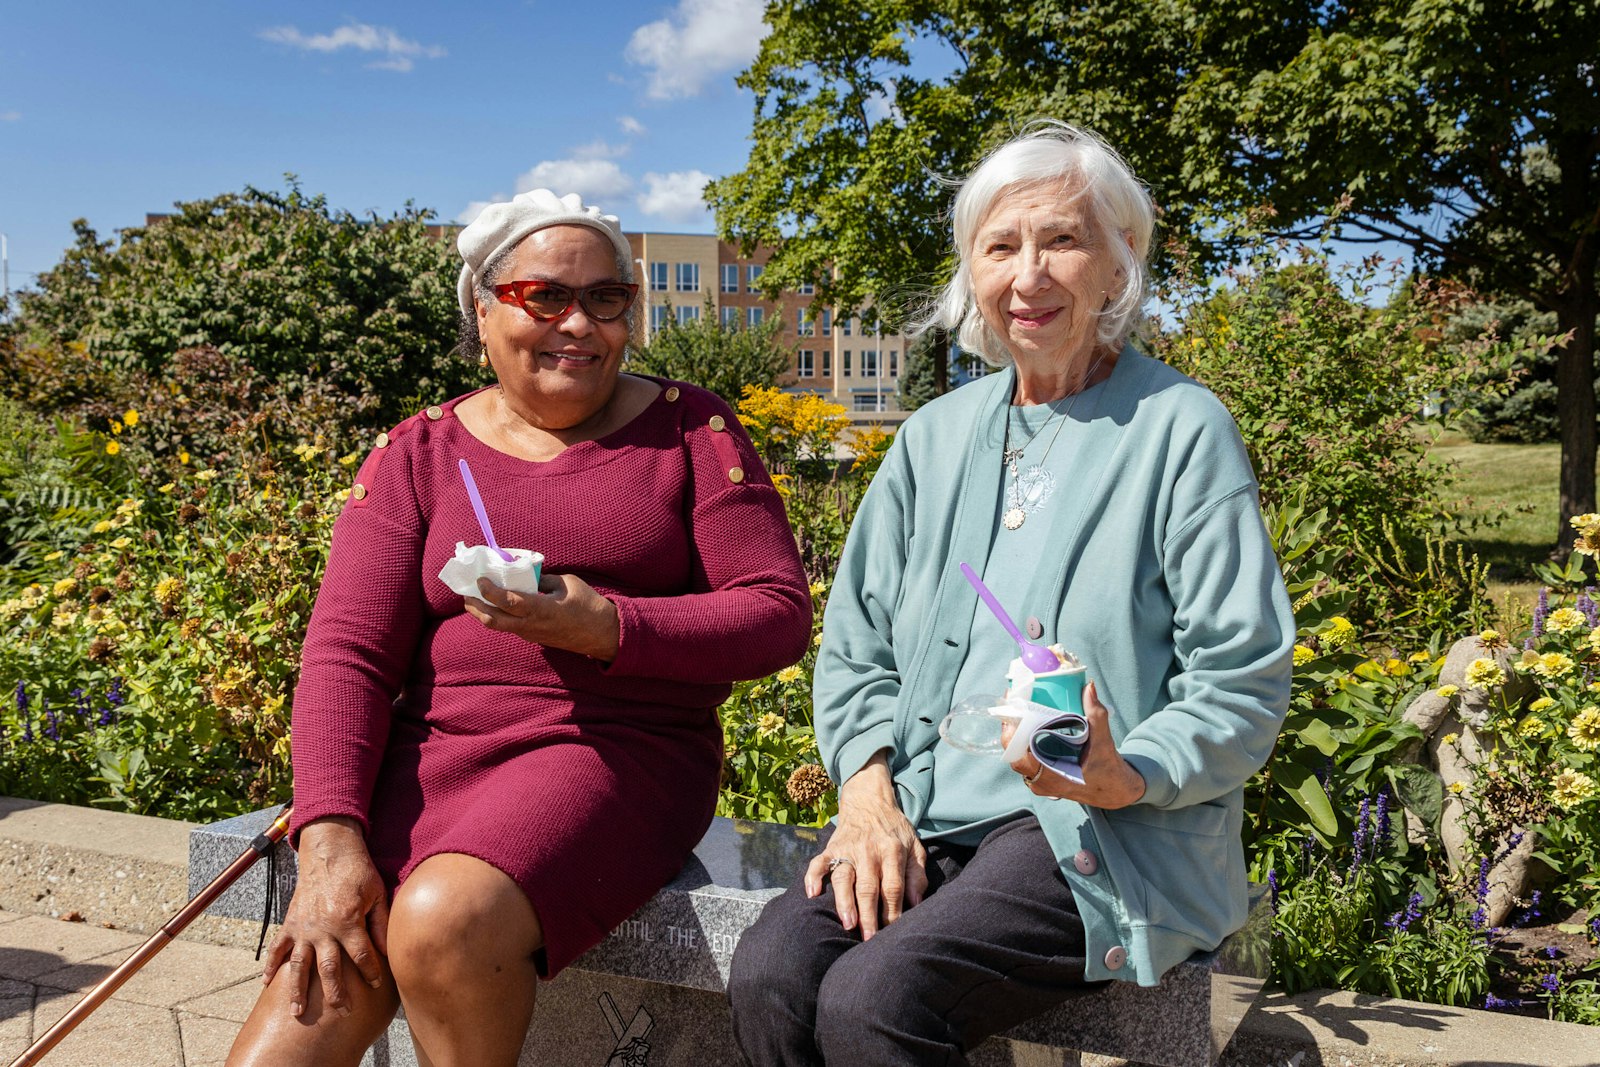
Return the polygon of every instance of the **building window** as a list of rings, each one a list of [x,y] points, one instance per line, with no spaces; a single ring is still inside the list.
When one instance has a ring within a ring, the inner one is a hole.
[[[796,310],[796,331],[798,336],[814,336],[814,325],[809,317],[808,309],[800,308]]]
[[[850,349],[841,351],[841,376],[847,378],[851,376],[851,370],[852,362]]]
[[[797,351],[797,376],[803,378],[813,378],[814,362],[814,354],[813,350],[802,349]]]
[[[720,269],[721,275],[721,292],[726,293],[737,293],[739,289],[739,272],[737,264],[723,264]]]
[[[852,335],[852,330],[853,316],[847,315],[842,317],[839,324],[841,334],[848,337]]]
[[[821,329],[821,335],[825,337],[831,336],[832,332],[832,318],[831,309],[824,308],[821,313],[820,323]]]
[[[870,349],[864,349],[861,353],[861,373],[863,377],[874,378],[878,376],[878,351]]]
[[[699,320],[701,308],[697,306],[685,305],[676,308],[677,323],[681,326],[686,326]]]
[[[871,393],[855,394],[852,400],[855,412],[880,412],[885,409],[882,396]]]
[[[897,350],[889,350],[887,354],[888,362],[888,377],[897,377],[899,368],[898,354]]]
[[[734,329],[738,327],[740,323],[739,308],[725,305],[720,308],[720,317],[723,328],[728,329]]]
[[[814,285],[810,282],[801,284],[796,291],[800,295],[810,295],[814,293]]]
[[[668,287],[668,264],[664,262],[652,262],[649,267],[650,289],[654,291],[666,291]]]
[[[700,288],[700,282],[699,263],[676,263],[676,290],[680,292],[697,292]]]
[[[747,291],[752,292],[756,291],[758,279],[762,276],[764,270],[764,266],[751,264],[746,267],[746,287]]]
[[[657,332],[665,328],[669,321],[668,316],[668,307],[663,304],[655,304],[650,307],[650,327],[652,332]]]
[[[829,379],[832,375],[832,349],[823,349],[821,353],[821,377]]]
[[[764,318],[764,309],[759,306],[752,306],[747,308],[747,323],[748,327],[753,328],[759,327],[762,323]]]

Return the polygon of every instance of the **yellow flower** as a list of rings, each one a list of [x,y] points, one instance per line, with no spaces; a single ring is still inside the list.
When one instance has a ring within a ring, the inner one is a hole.
[[[1572,672],[1575,665],[1572,659],[1563,653],[1552,652],[1541,655],[1537,664],[1532,667],[1533,671],[1543,677],[1554,679],[1558,679]]]
[[[180,464],[187,465],[190,463],[191,455],[185,450],[180,450],[178,457]]]
[[[293,453],[307,463],[311,462],[318,456],[324,453],[326,449],[303,443],[302,443],[293,448]]]
[[[66,577],[55,582],[52,587],[52,596],[57,599],[69,597],[77,590],[79,584],[76,578]]]
[[[218,476],[218,472],[214,469],[208,469],[197,472],[196,477],[199,480],[208,482],[213,480]]]
[[[1296,666],[1302,665],[1316,658],[1316,654],[1310,647],[1300,644],[1296,644],[1293,649],[1293,661]]]
[[[1328,627],[1321,633],[1321,639],[1324,647],[1330,650],[1346,647],[1354,641],[1357,631],[1353,624],[1343,616],[1335,616],[1330,619]]]
[[[1571,608],[1564,607],[1551,612],[1546,620],[1546,630],[1558,634],[1566,634],[1586,627],[1588,621],[1583,614]]]
[[[105,448],[106,455],[115,456],[121,452],[121,447],[119,443],[113,440],[106,443]]]
[[[1460,781],[1456,781],[1449,784],[1448,789],[1452,794],[1462,794],[1465,790],[1465,784]]]
[[[819,631],[814,638],[813,642],[815,646],[820,647],[823,642],[823,634]]]
[[[45,555],[42,559],[46,562],[53,562],[62,558],[66,554],[61,550],[55,550]]]
[[[1455,733],[1446,733],[1441,739],[1442,743],[1448,745],[1455,745],[1459,740],[1459,735]]]
[[[1405,663],[1396,658],[1391,657],[1384,662],[1383,667],[1384,673],[1394,676],[1404,676],[1410,674],[1410,667]]]
[[[1574,548],[1579,553],[1592,556],[1600,554],[1600,515],[1588,513],[1571,517],[1569,521],[1578,534]]]
[[[127,548],[132,542],[130,538],[126,536],[120,536],[109,543],[110,547],[114,549],[121,550]]]
[[[1506,680],[1504,672],[1492,658],[1477,658],[1466,668],[1465,677],[1467,684],[1475,688],[1484,689],[1501,686]]]
[[[1564,809],[1570,809],[1587,800],[1595,794],[1596,788],[1594,780],[1589,775],[1569,769],[1561,772],[1552,780],[1552,792],[1554,801]]]
[[[1479,643],[1489,650],[1496,650],[1507,646],[1507,642],[1501,633],[1493,629],[1484,629],[1478,636]]]
[[[802,670],[797,666],[790,666],[779,670],[776,674],[776,679],[781,683],[789,684],[799,680],[802,676]]]
[[[359,457],[356,453],[352,452],[339,458],[339,463],[344,466],[348,467],[353,465],[358,461]]]
[[[1427,663],[1431,658],[1430,653],[1423,651],[1412,653],[1408,658],[1408,662],[1415,664]]]
[[[1447,700],[1453,697],[1459,692],[1459,688],[1452,684],[1448,684],[1439,687],[1437,691],[1438,695]]]
[[[164,605],[170,605],[176,603],[182,595],[184,590],[184,584],[181,579],[166,575],[157,582],[154,592],[157,600]]]
[[[1519,724],[1519,732],[1524,738],[1535,739],[1544,735],[1546,731],[1545,725],[1537,716],[1529,715]]]
[[[1567,734],[1577,748],[1586,751],[1600,750],[1600,708],[1590,705],[1581,710],[1568,727]]]
[[[764,735],[774,735],[784,727],[784,719],[779,715],[770,712],[762,715],[757,723],[757,732]]]
[[[819,581],[810,584],[809,589],[810,594],[814,597],[820,597],[828,588],[827,583]]]
[[[169,481],[158,488],[158,492],[164,495],[169,495],[175,490],[175,483]]]
[[[67,605],[60,605],[54,609],[51,622],[54,629],[63,630],[70,628],[77,619],[78,613]]]
[[[118,515],[125,516],[130,516],[136,514],[142,510],[142,501],[130,497],[123,500],[118,506],[116,510]]]
[[[130,408],[123,414],[122,421],[126,426],[131,428],[136,426],[139,421],[139,415],[137,411]]]
[[[110,520],[99,520],[92,528],[92,532],[98,534],[108,532],[112,527]]]
[[[113,420],[110,425],[110,430],[113,435],[119,435],[123,430],[123,425],[120,420]]]
[[[1529,711],[1536,713],[1542,712],[1554,706],[1557,702],[1548,696],[1544,696],[1537,699],[1529,705]]]
[[[333,494],[336,501],[343,503],[348,500],[352,490],[348,488],[341,488]]]

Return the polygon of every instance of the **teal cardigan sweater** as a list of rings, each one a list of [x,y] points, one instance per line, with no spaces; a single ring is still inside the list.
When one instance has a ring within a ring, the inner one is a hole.
[[[1289,700],[1294,623],[1259,508],[1256,482],[1232,417],[1206,389],[1170,368],[1127,347],[1106,382],[1067,416],[1083,439],[1077,477],[1029,522],[1050,522],[1051,558],[1031,562],[1038,574],[1029,603],[1009,606],[1015,616],[1041,619],[1045,643],[1058,642],[1084,659],[1107,707],[1118,749],[1147,782],[1142,802],[1115,811],[1041,798],[1031,802],[1083,915],[1088,940],[1087,977],[1157,984],[1164,971],[1196,951],[1214,948],[1247,917],[1246,878],[1241,840],[1243,783],[1270,755]],[[957,571],[958,561],[987,558],[999,525],[1002,434],[1016,375],[1008,368],[934,400],[906,421],[858,510],[827,605],[814,688],[816,730],[826,770],[840,783],[886,749],[900,805],[914,826],[926,811],[938,735],[968,645],[977,595]]]

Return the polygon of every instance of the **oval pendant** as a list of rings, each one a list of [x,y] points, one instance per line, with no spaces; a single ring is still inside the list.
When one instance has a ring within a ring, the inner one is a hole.
[[[1022,526],[1026,517],[1024,510],[1019,506],[1013,506],[1006,511],[1003,516],[1003,524],[1007,530],[1016,530]]]

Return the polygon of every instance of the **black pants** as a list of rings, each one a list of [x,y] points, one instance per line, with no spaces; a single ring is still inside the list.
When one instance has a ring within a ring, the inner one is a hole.
[[[927,897],[867,942],[840,927],[830,887],[814,900],[806,897],[802,878],[767,906],[756,923],[742,935],[732,962],[729,991],[736,1041],[753,1067],[959,1067],[968,1063],[965,1053],[989,1037],[1059,1004],[1085,988],[1085,934],[1073,897],[1035,817],[1025,816],[993,830],[976,848],[930,843]]]

